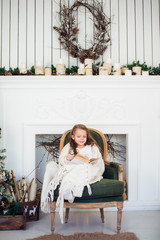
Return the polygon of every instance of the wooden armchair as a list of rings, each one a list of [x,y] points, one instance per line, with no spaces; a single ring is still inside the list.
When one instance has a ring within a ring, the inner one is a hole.
[[[97,130],[93,129],[89,129],[91,135],[96,141],[100,147],[102,151],[102,155],[105,165],[105,169],[102,180],[91,185],[92,195],[88,195],[87,187],[84,188],[83,194],[81,198],[75,198],[74,202],[70,203],[67,201],[64,202],[64,208],[66,208],[65,223],[69,222],[68,221],[69,215],[69,208],[86,209],[90,209],[99,208],[102,221],[104,224],[104,213],[103,209],[109,207],[117,207],[117,233],[119,233],[121,228],[122,208],[123,210],[124,193],[123,170],[123,166],[117,163],[113,162],[107,162],[107,142],[104,134]],[[58,189],[56,189],[55,194],[55,198],[54,202],[50,202],[51,230],[52,233],[54,233],[56,202],[58,195]],[[67,130],[63,135],[60,142],[60,152],[64,146],[68,143],[70,138],[71,130]]]

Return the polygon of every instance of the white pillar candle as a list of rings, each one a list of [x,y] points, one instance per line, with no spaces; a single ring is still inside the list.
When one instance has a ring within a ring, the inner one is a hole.
[[[42,66],[35,66],[35,74],[38,75],[43,75],[44,73],[44,67]]]
[[[127,69],[125,71],[125,76],[131,76],[132,75],[132,71]]]
[[[115,63],[114,65],[114,69],[120,69],[120,63]]]
[[[104,67],[99,67],[99,75],[108,75],[108,68],[103,66]]]
[[[56,64],[56,74],[59,75],[65,75],[66,69],[66,68],[65,64]]]
[[[27,72],[26,66],[23,62],[20,67],[20,73],[22,74],[26,74]]]
[[[135,75],[141,75],[141,67],[139,66],[134,66],[136,67],[132,67],[132,70]]]
[[[83,64],[81,62],[79,68],[84,68],[86,66]]]
[[[121,75],[120,63],[116,63],[114,64],[113,73],[115,75]]]
[[[142,75],[144,76],[148,76],[149,75],[149,71],[142,71]]]
[[[85,68],[92,68],[92,66],[93,60],[91,59],[87,59],[89,58],[85,59],[85,63],[83,64],[85,64]]]
[[[86,74],[87,75],[92,75],[93,74],[92,69],[93,68],[85,68]]]
[[[85,73],[85,69],[84,64],[80,63],[80,65],[78,69],[78,74],[80,75],[84,75]]]
[[[33,181],[31,185],[29,196],[29,201],[34,201],[36,197],[37,189],[37,183],[36,183]]]
[[[109,75],[111,74],[112,66],[112,62],[111,58],[109,58],[105,61],[107,62],[104,62],[103,66],[107,68],[108,72],[108,76]]]
[[[85,75],[85,68],[79,68],[78,70],[78,74],[81,75]]]
[[[52,75],[52,73],[51,68],[47,67],[45,69],[45,75]]]
[[[122,75],[124,75],[126,70],[128,70],[128,68],[126,67],[122,67],[121,70]]]

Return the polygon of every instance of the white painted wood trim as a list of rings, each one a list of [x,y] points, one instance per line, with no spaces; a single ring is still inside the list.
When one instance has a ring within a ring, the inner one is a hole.
[[[70,66],[79,64],[79,60],[70,56],[66,50],[64,50],[58,39],[59,35],[53,30],[53,26],[59,26],[58,19],[59,4],[60,2],[52,0],[0,0],[0,5],[1,9],[0,14],[0,67],[6,67],[6,69],[17,67],[19,67],[21,63],[25,63],[28,69],[38,61],[42,61],[44,66],[53,64],[55,66],[59,58],[62,57],[67,67]],[[120,62],[121,65],[130,63],[134,60],[146,61],[147,65],[158,66],[160,63],[160,10],[160,5],[159,0],[105,0],[98,0],[104,5],[104,12],[112,21],[110,32],[111,38],[111,44],[105,52],[96,62],[101,62],[109,57],[112,58],[112,63]],[[92,40],[94,31],[93,27],[90,28],[90,22],[87,18],[91,15],[87,13],[87,9],[82,15],[81,7],[77,14],[77,20],[82,25],[78,37],[81,45],[87,46],[87,40],[90,39]],[[67,5],[71,6],[74,1],[65,0]],[[83,32],[88,36],[81,40],[81,36]]]

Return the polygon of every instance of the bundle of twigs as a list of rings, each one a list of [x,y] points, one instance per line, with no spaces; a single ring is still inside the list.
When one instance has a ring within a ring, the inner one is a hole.
[[[126,146],[123,145],[118,142],[112,140],[113,135],[109,135],[107,134],[105,135],[106,137],[108,149],[108,155],[109,153],[112,157],[112,159],[115,159],[121,161],[125,161],[126,159]]]
[[[65,50],[66,50],[70,53],[72,57],[76,57],[79,58],[82,63],[83,63],[86,58],[94,59],[94,60],[98,59],[101,54],[102,56],[107,47],[110,40],[109,31],[110,29],[111,19],[107,17],[103,11],[103,7],[101,3],[96,0],[94,2],[94,4],[89,4],[88,1],[84,0],[76,0],[73,5],[69,8],[64,4],[61,8],[60,6],[60,11],[58,12],[60,21],[60,26],[58,27],[54,26],[53,28],[59,33],[59,39]],[[78,35],[79,31],[78,24],[76,21],[76,14],[75,14],[79,7],[84,7],[88,9],[93,16],[93,20],[95,29],[94,38],[92,46],[88,49],[83,49],[78,43]]]
[[[48,142],[45,136],[45,141],[42,140],[38,142],[36,147],[44,147],[47,153],[51,155],[53,157],[49,159],[51,159],[55,161],[57,161],[59,156],[59,147],[61,136],[51,135],[52,136],[48,136]],[[126,159],[126,146],[125,146],[121,144],[117,141],[113,140],[113,135],[111,135],[105,134],[106,140],[107,140],[108,150],[108,155],[109,153],[112,157],[112,159],[120,160],[121,161],[125,161]],[[39,166],[41,164],[38,164],[38,168]],[[43,158],[41,161],[42,162]]]
[[[37,142],[36,148],[37,146],[37,148],[40,147],[44,147],[45,149],[48,153],[49,154],[51,155],[53,159],[58,159],[59,155],[59,148],[61,136],[58,136],[58,137],[54,135],[55,136],[50,136],[49,135],[48,140],[47,142],[47,138],[46,136],[44,141]]]

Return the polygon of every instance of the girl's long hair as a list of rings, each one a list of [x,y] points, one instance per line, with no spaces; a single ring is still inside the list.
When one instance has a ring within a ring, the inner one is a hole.
[[[73,150],[75,156],[77,153],[77,149],[76,151],[77,145],[77,143],[72,139],[72,135],[74,135],[77,129],[81,129],[85,131],[86,131],[87,135],[87,140],[85,144],[86,145],[91,145],[91,146],[95,145],[99,148],[98,144],[97,143],[94,139],[90,134],[88,129],[85,125],[81,124],[79,124],[75,125],[72,129],[70,139],[70,143],[69,141],[71,149]]]

